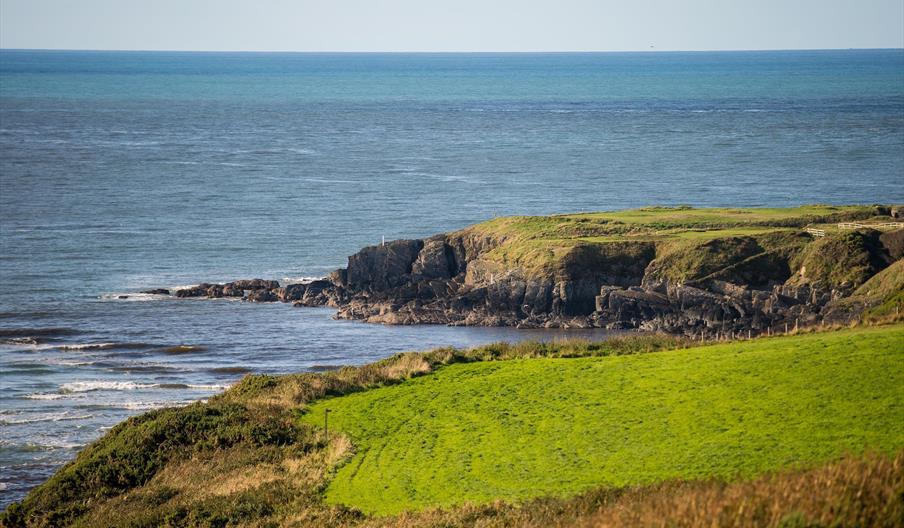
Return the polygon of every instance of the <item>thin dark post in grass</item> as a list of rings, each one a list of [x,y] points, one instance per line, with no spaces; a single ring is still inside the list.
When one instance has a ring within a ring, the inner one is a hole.
[[[324,434],[327,439],[329,438],[328,429],[328,414],[330,411],[330,409],[324,409]]]

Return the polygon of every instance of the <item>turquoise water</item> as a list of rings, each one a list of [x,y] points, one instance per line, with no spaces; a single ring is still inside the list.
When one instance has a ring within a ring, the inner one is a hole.
[[[734,206],[904,202],[904,50],[784,52],[572,54],[284,54],[52,52],[4,50],[0,52],[0,398],[0,504],[15,500],[115,422],[145,409],[209,396],[247,372],[285,372],[368,361],[401,350],[553,335],[495,329],[383,327],[331,320],[331,311],[224,301],[200,302],[117,296],[147,288],[260,276],[288,281],[325,275],[362,246],[388,239],[418,237],[461,227],[500,214],[539,214],[663,204]],[[180,343],[199,347],[190,354],[173,354],[165,350]]]

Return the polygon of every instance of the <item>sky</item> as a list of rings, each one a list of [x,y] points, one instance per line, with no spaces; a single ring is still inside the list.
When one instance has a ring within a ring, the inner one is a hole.
[[[887,48],[904,48],[904,0],[428,0],[0,0],[0,48],[130,50],[260,51],[602,51]]]

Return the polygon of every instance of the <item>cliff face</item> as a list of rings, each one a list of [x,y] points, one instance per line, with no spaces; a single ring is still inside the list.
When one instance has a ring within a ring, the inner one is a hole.
[[[293,302],[303,306],[331,306],[338,309],[337,317],[385,324],[431,324],[536,327],[575,327],[638,328],[694,335],[748,331],[754,333],[824,321],[843,322],[858,317],[858,310],[838,311],[834,306],[901,257],[904,232],[882,217],[882,207],[812,207],[786,210],[731,210],[657,209],[556,217],[519,217],[499,219],[423,240],[398,240],[365,248],[348,258],[348,266],[309,284],[280,287],[266,281],[241,281],[224,285],[201,285],[209,297],[239,290],[235,285],[256,287],[245,295],[248,300]],[[841,220],[867,222],[850,230],[833,223]]]
[[[824,309],[851,295],[856,288],[895,260],[884,244],[845,244],[851,241],[882,241],[876,231],[842,235],[843,241],[814,241],[801,233],[785,239],[786,244],[769,248],[775,237],[728,237],[675,249],[666,244],[643,242],[573,247],[545,274],[532,274],[516,267],[507,268],[474,252],[469,260],[454,252],[461,242],[460,235],[421,241],[397,241],[381,247],[368,248],[349,259],[349,268],[336,274],[326,303],[339,308],[338,317],[393,324],[508,325],[526,327],[596,327],[657,329],[680,333],[762,331],[786,325],[812,324],[824,320]],[[883,236],[889,242],[904,237],[904,231]],[[821,271],[808,277],[807,269]],[[831,273],[826,268],[846,270]]]
[[[333,274],[330,280],[335,285],[328,304],[339,308],[339,317],[394,324],[541,325],[549,321],[551,316],[586,317],[594,311],[602,285],[639,286],[644,278],[644,270],[655,257],[655,245],[648,242],[622,243],[603,245],[578,245],[568,250],[551,266],[538,270],[532,270],[493,259],[490,253],[499,248],[502,242],[476,237],[466,231],[422,240],[403,240],[367,248],[349,258],[348,267]]]

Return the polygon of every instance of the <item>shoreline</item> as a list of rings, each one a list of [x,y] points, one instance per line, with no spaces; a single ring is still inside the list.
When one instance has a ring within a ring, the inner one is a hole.
[[[695,209],[687,207],[659,207],[604,213],[586,213],[540,217],[501,217],[460,230],[423,239],[390,241],[364,248],[348,258],[348,265],[321,279],[285,285],[273,280],[253,279],[217,284],[204,283],[176,290],[158,289],[141,292],[185,298],[233,298],[253,302],[285,302],[300,306],[325,306],[337,309],[336,318],[395,325],[493,326],[538,329],[632,329],[670,333],[698,338],[770,335],[803,327],[850,324],[888,300],[889,282],[900,281],[904,243],[904,222],[900,221],[901,208],[881,206],[807,206],[785,209]]]

